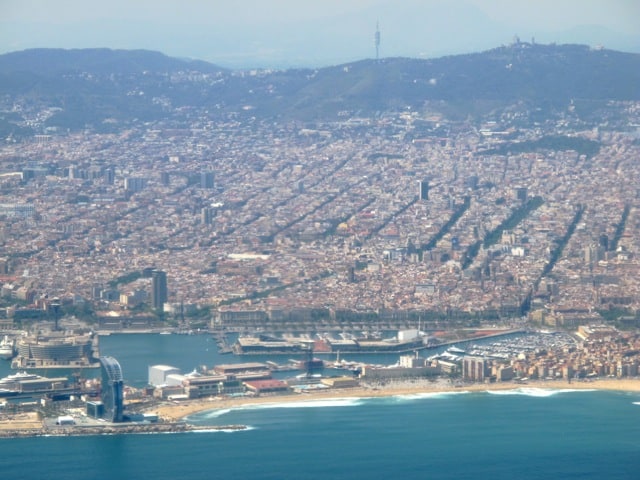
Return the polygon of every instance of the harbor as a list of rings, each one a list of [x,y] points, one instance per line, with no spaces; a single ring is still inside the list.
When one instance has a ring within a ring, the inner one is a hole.
[[[271,355],[251,355],[251,361],[246,361],[247,355],[231,356],[219,350],[219,339],[211,335],[111,335],[102,339],[101,351],[121,358],[125,368],[121,368],[112,356],[104,357],[101,387],[82,368],[66,378],[60,369],[52,378],[41,376],[37,370],[9,372],[9,361],[0,362],[0,392],[2,437],[100,435],[131,433],[174,433],[242,429],[242,425],[221,425],[211,429],[185,423],[184,418],[195,412],[247,405],[275,404],[338,398],[355,398],[421,394],[426,392],[512,390],[526,385],[530,388],[602,388],[632,390],[640,388],[640,384],[634,379],[594,378],[586,371],[570,373],[553,368],[542,359],[545,368],[528,366],[527,361],[535,361],[547,352],[571,352],[576,350],[579,340],[565,332],[526,332],[517,330],[492,334],[472,339],[442,342],[437,346],[405,353],[316,352],[306,347],[283,361],[275,361]],[[464,370],[467,361],[482,362],[483,378],[468,377]],[[305,346],[313,339],[308,335],[300,335],[290,342]],[[123,398],[127,398],[118,411],[109,406],[117,398]],[[139,354],[142,345],[146,352],[142,361]],[[512,375],[503,375],[506,367]]]
[[[231,353],[238,355],[258,355],[262,354],[281,355],[295,353],[302,354],[309,350],[319,353],[384,354],[399,354],[416,351],[438,348],[461,343],[465,344],[472,341],[484,340],[527,333],[525,329],[498,329],[490,331],[484,331],[477,335],[472,331],[468,337],[458,337],[454,340],[442,340],[430,334],[423,332],[418,329],[408,329],[395,332],[366,332],[354,333],[344,332],[337,334],[322,333],[299,335],[279,335],[262,333],[254,335],[240,335],[230,348]],[[220,340],[223,334],[217,334],[218,345],[226,345],[224,353],[228,353],[229,347],[225,340]]]

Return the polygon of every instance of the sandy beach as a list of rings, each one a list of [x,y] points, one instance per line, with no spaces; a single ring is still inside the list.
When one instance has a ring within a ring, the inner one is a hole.
[[[0,416],[0,431],[13,430],[38,430],[42,428],[42,420],[36,412],[29,412],[27,413],[20,413]]]
[[[565,380],[551,381],[530,381],[526,383],[505,382],[485,384],[481,383],[453,384],[447,380],[441,379],[434,381],[426,380],[387,382],[383,385],[365,385],[350,388],[318,390],[300,394],[254,397],[220,397],[162,404],[149,410],[149,413],[155,413],[166,421],[179,421],[192,414],[204,411],[223,409],[238,408],[248,405],[271,404],[280,404],[293,402],[325,400],[343,398],[363,398],[421,394],[454,391],[468,391],[511,390],[528,388],[551,389],[584,389],[640,392],[640,379],[617,379],[613,378],[588,381],[574,381],[570,383]]]
[[[251,397],[217,397],[195,400],[166,402],[148,409],[147,413],[155,413],[165,422],[183,422],[188,416],[199,412],[238,408],[249,405],[280,404],[296,402],[308,402],[350,398],[364,398],[398,396],[453,392],[472,392],[525,389],[574,390],[582,389],[640,392],[640,378],[626,379],[607,378],[587,381],[574,381],[570,383],[564,380],[552,381],[530,381],[526,383],[506,382],[483,384],[485,383],[452,383],[446,379],[420,379],[397,381],[386,381],[382,383],[364,383],[357,387],[314,390],[286,395]],[[43,422],[36,412],[32,413],[5,414],[0,416],[0,436],[9,431],[17,431],[28,434],[29,431],[38,432],[43,428]]]

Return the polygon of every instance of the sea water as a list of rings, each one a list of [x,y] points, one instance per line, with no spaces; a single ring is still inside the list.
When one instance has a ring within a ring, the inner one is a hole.
[[[491,392],[467,392],[459,389],[449,392],[362,399],[342,398],[281,404],[276,398],[265,405],[205,412],[189,416],[189,422],[200,425],[248,425],[247,431],[212,431],[166,434],[0,439],[0,466],[5,478],[85,479],[246,479],[378,479],[413,478],[438,479],[631,479],[640,478],[640,393],[530,388],[524,386],[507,391]],[[167,364],[189,371],[199,364],[209,365],[250,359],[219,355],[214,343],[206,336],[148,335],[118,335],[101,339],[101,352],[119,359],[126,379],[135,384],[146,384],[148,365]]]
[[[640,471],[640,395],[636,393],[534,389],[521,388],[503,392],[456,392],[366,399],[341,399],[279,404],[275,398],[272,404],[198,413],[190,417],[190,421],[199,425],[246,424],[249,428],[243,431],[106,436],[0,439],[0,459],[3,475],[8,478],[83,479],[209,479],[213,478],[258,479],[377,479],[414,478],[437,479],[636,479]]]

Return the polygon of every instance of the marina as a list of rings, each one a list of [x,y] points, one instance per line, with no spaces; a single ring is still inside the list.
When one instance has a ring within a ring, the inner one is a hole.
[[[469,391],[504,391],[522,385],[521,381],[482,383],[452,382],[445,377],[432,376],[441,372],[433,365],[459,363],[468,355],[481,355],[498,359],[502,354],[512,356],[554,348],[574,348],[575,340],[566,333],[513,333],[502,340],[495,337],[440,346],[431,357],[420,359],[418,350],[410,355],[388,354],[373,354],[335,353],[335,361],[328,358],[325,351],[322,359],[310,356],[311,350],[306,350],[282,363],[269,360],[259,362],[254,355],[251,362],[245,362],[246,356],[229,356],[218,351],[217,339],[209,335],[113,335],[104,338],[103,351],[122,357],[126,366],[126,378],[118,368],[117,377],[141,388],[128,387],[130,402],[123,416],[123,423],[102,422],[89,416],[89,410],[100,403],[93,400],[87,402],[86,412],[78,408],[60,411],[57,425],[51,417],[40,426],[5,428],[0,437],[102,435],[231,431],[247,429],[246,423],[237,421],[203,425],[181,421],[190,412],[241,405],[261,405],[275,402],[294,405],[301,401],[341,398],[382,397],[392,395],[419,395],[423,392],[436,392],[459,388]],[[32,371],[17,371],[0,379],[0,390],[5,398],[5,411],[22,411],[9,403],[20,396],[27,406],[42,395],[50,406],[54,398],[66,401],[88,395],[88,399],[96,398],[97,390],[83,389],[65,378],[46,378]],[[152,380],[152,367],[146,367],[154,358],[168,364],[188,365],[183,376],[178,368],[156,364]],[[546,383],[543,377],[535,385],[555,388],[568,385],[560,379]],[[151,347],[142,364],[135,353],[142,344]],[[150,386],[154,386],[154,400],[138,396]],[[595,383],[585,380],[574,386],[589,389]],[[145,379],[137,380],[137,368],[144,369]],[[415,368],[419,360],[425,367]],[[203,364],[214,365],[204,369]]]
[[[280,336],[268,334],[261,334],[250,336],[243,335],[238,337],[231,348],[233,353],[237,355],[276,354],[278,355],[296,353],[302,354],[310,350],[319,353],[333,353],[372,354],[403,353],[426,348],[433,345],[432,338],[416,329],[398,330],[392,337],[383,338],[382,332],[355,334],[344,332],[338,334],[339,338],[332,334],[326,333],[318,333],[312,336],[308,335],[290,336],[292,335]]]
[[[477,356],[507,360],[528,352],[533,352],[537,350],[562,349],[576,348],[577,341],[570,335],[563,332],[545,333],[541,333],[531,334],[517,338],[512,338],[508,340],[500,340],[482,345],[473,343],[469,346],[467,354]]]

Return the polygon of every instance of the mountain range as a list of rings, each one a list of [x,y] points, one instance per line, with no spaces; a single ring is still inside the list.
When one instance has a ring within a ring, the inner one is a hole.
[[[15,131],[23,127],[28,108],[51,109],[41,129],[78,129],[90,126],[98,130],[118,128],[136,121],[150,121],[167,118],[188,107],[206,110],[210,116],[231,114],[269,119],[334,120],[343,117],[374,115],[378,112],[429,109],[452,115],[467,116],[514,104],[546,109],[565,109],[570,102],[596,102],[640,100],[640,55],[578,45],[547,45],[516,41],[510,45],[472,54],[447,56],[435,59],[391,58],[365,60],[316,69],[262,70],[229,70],[210,63],[170,57],[157,52],[142,50],[80,49],[32,49],[0,55],[0,95],[1,99],[0,130]]]

